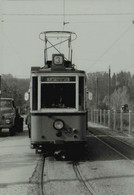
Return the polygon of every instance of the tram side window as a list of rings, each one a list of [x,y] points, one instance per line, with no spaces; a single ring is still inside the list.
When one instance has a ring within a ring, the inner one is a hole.
[[[38,77],[33,77],[32,80],[32,108],[33,110],[37,110],[37,109],[38,105],[37,107],[38,103],[37,104],[38,100]]]
[[[83,110],[84,108],[84,77],[79,77],[79,110]]]
[[[73,83],[62,83],[58,84],[54,83],[42,83],[41,88],[41,108],[75,108],[75,84]]]

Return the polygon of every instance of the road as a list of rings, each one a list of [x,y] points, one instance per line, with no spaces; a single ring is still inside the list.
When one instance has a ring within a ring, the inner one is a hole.
[[[22,194],[27,195],[31,184],[30,179],[32,176],[36,167],[39,157],[40,156],[35,155],[35,151],[30,149],[30,144],[26,127],[25,126],[24,132],[17,134],[16,136],[10,137],[8,131],[6,133],[6,130],[0,134],[0,195],[17,195]]]
[[[45,175],[44,179],[45,183],[44,188],[47,193],[45,194],[56,194],[54,195],[62,194],[71,195],[69,194],[77,195],[81,195],[79,194],[85,195],[89,194],[102,195],[133,195],[134,193],[134,148],[114,139],[115,138],[104,134],[100,131],[93,129],[89,129],[89,132],[87,140],[88,146],[88,151],[86,159],[80,160],[78,164],[78,168],[81,176],[79,180],[78,174],[73,169],[73,164],[71,161],[65,162],[57,161],[50,159],[46,159],[45,171]]]
[[[87,146],[88,144],[87,154],[79,158],[74,162],[74,159],[66,159],[63,161],[58,161],[51,157],[46,158],[45,162],[44,175],[44,187],[45,195],[73,195],[86,195],[90,194],[103,195],[132,195],[134,191],[134,148],[131,147],[117,140],[112,136],[108,136],[103,132],[97,129],[89,128],[87,139]],[[40,195],[39,182],[41,173],[42,159],[39,155],[35,154],[34,150],[31,150],[29,146],[30,142],[29,143],[28,133],[25,127],[25,131],[13,137],[9,137],[5,131],[4,137],[0,137],[0,195]],[[79,150],[75,152],[79,155]]]

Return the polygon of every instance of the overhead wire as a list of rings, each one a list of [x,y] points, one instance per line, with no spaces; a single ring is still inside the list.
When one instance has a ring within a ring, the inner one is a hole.
[[[1,31],[3,35],[6,39],[8,42],[8,43],[11,47],[19,60],[20,61],[22,61],[20,62],[26,65],[26,62],[25,64],[24,60],[21,59],[19,54],[18,53],[18,52],[15,48],[11,42],[8,38],[8,37],[4,31],[3,30]]]
[[[72,14],[73,13],[66,14],[68,13],[64,13],[64,16],[72,17],[73,16],[121,16],[126,15],[131,16],[129,15],[134,15],[134,12],[130,13],[80,13],[82,14],[78,13]],[[35,14],[21,13],[17,14],[19,13],[1,13],[1,15],[10,16],[62,16],[63,18],[63,13],[59,14],[55,13],[51,14],[53,13],[49,13],[43,14],[45,13],[39,14],[40,13]],[[65,0],[64,1],[64,6],[65,4]]]
[[[2,13],[3,16],[49,16],[47,17],[56,16],[62,16],[63,18],[63,32],[66,24],[65,17],[68,16],[68,17],[73,16],[71,17],[80,16],[127,16],[127,15],[129,16],[134,15],[133,11],[132,13],[81,13],[69,14],[65,13],[65,0],[63,0],[63,14],[56,14],[58,13],[52,14],[53,13],[47,14],[28,14],[24,13],[20,14],[19,12],[19,14],[11,13]],[[98,57],[96,61],[92,64],[89,66],[92,67],[94,65],[98,63],[98,61],[106,55],[106,52],[107,54],[119,40],[128,32],[131,27],[130,25],[114,42],[110,45],[111,46],[107,48],[102,55]]]
[[[132,68],[134,69],[134,64],[131,65],[125,69],[123,70],[125,71]]]
[[[63,26],[62,31],[66,30],[65,29],[66,22],[65,21],[65,0],[63,0],[63,25],[62,23]],[[59,51],[61,51],[61,44],[59,46]],[[61,43],[62,41],[63,39],[61,37],[60,41],[61,39]],[[65,58],[66,60],[66,57]]]
[[[107,48],[102,55],[98,57],[96,61],[92,64],[91,63],[90,68],[96,64],[101,60],[99,59],[102,59],[105,55],[106,54],[115,46],[113,45],[116,45],[123,36],[131,29],[132,25],[132,23],[118,38],[110,45],[111,46]]]
[[[63,30],[64,32],[65,22],[65,0],[63,0]]]

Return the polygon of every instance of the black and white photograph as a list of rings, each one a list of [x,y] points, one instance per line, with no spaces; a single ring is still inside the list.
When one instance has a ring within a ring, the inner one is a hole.
[[[0,0],[0,195],[134,195],[134,0]]]

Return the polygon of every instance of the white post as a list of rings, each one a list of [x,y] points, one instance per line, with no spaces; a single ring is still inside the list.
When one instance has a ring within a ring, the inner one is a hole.
[[[123,131],[123,112],[121,108],[120,117],[120,130]]]
[[[102,110],[100,108],[100,124],[102,124]]]
[[[110,127],[110,110],[108,110],[108,127]]]
[[[98,110],[96,110],[97,112],[97,124],[98,122]]]
[[[94,124],[96,120],[95,119],[96,115],[95,117],[95,108],[94,111]]]
[[[114,122],[114,131],[116,128],[116,110],[114,110],[114,114],[113,118]]]
[[[106,124],[106,110],[103,110],[104,123],[104,127]]]
[[[91,108],[91,122],[93,122],[93,110]]]
[[[129,134],[131,134],[132,125],[131,124],[132,111],[130,109],[129,112]]]

